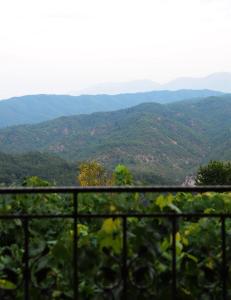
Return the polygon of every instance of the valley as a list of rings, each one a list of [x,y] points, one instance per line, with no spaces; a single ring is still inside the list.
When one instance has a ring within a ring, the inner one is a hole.
[[[178,184],[183,182],[185,177],[193,174],[200,164],[207,163],[209,159],[230,159],[231,155],[230,147],[231,111],[231,95],[217,96],[201,99],[195,99],[166,104],[150,103],[144,103],[137,106],[116,111],[95,113],[87,115],[68,116],[37,124],[8,127],[0,130],[0,148],[2,152],[14,154],[23,154],[33,151],[37,151],[56,155],[72,163],[93,159],[103,163],[107,169],[111,170],[119,163],[125,164],[132,172],[139,182],[157,184]]]

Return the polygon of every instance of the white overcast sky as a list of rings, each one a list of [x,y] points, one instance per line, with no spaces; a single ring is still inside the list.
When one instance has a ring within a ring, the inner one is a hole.
[[[231,0],[0,0],[0,98],[26,94],[43,93],[66,93],[99,83],[106,82],[118,82],[142,79],[151,79],[162,83],[180,76],[202,76],[217,72],[231,72]]]

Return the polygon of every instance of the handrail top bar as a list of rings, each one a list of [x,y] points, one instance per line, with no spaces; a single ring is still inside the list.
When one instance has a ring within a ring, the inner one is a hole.
[[[95,193],[99,192],[104,193],[109,193],[113,192],[117,193],[130,192],[128,193],[137,192],[143,193],[148,192],[158,192],[162,193],[180,192],[185,192],[187,193],[194,192],[198,193],[203,192],[216,192],[220,193],[225,192],[231,192],[231,185],[226,186],[197,186],[193,187],[179,186],[96,186],[90,186],[86,187],[76,186],[61,186],[39,187],[0,187],[0,194],[20,194],[55,193]]]
[[[130,212],[128,213],[80,213],[76,214],[78,219],[84,219],[117,218],[167,218],[171,219],[178,218],[176,219],[182,218],[186,218],[190,219],[197,218],[217,218],[224,219],[231,218],[231,213],[227,212],[220,213],[188,212],[183,212],[179,213],[173,212],[161,212],[145,213],[147,212],[133,213]],[[25,214],[15,213],[13,214],[0,214],[0,220],[5,219],[73,219],[75,216],[72,214],[61,214],[63,213],[55,214],[54,213],[48,214]]]

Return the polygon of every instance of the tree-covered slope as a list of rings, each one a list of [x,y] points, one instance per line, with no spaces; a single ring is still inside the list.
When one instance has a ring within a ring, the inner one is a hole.
[[[77,165],[75,164],[68,163],[64,160],[56,156],[43,153],[43,154],[36,152],[32,152],[24,154],[15,155],[7,154],[0,152],[0,184],[4,184],[8,185],[13,184],[17,184],[21,185],[26,178],[32,176],[37,176],[43,179],[51,181],[53,184],[66,185],[71,185],[76,184]]]
[[[201,97],[205,97],[213,95],[220,95],[223,93],[207,90],[180,90],[178,91],[158,91],[141,93],[112,95],[87,95],[79,96],[57,95],[35,95],[13,98],[6,100],[0,101],[0,127],[3,127],[22,124],[31,124],[53,119],[59,117],[80,114],[87,114],[102,111],[111,111],[131,107],[138,104],[146,102],[150,102],[167,103],[181,100]]]
[[[221,97],[214,97],[198,101],[194,100],[165,105],[149,103],[118,111],[76,116],[64,117],[39,124],[12,127],[0,130],[0,151],[15,153],[24,153],[30,151],[42,151],[56,154],[71,161],[79,161],[91,159],[96,159],[104,163],[110,169],[119,163],[124,163],[135,173],[137,178],[146,178],[150,179],[159,177],[165,178],[166,182],[181,182],[184,176],[197,169],[200,163],[206,162],[209,158],[218,159],[229,159],[229,154],[223,157],[223,146],[229,142],[231,123],[231,95]]]
[[[176,171],[179,175],[186,166],[192,167],[195,162],[199,163],[198,156],[198,152],[202,156],[204,152],[203,149],[206,145],[201,137],[196,135],[191,129],[178,122],[167,108],[158,104],[144,104],[137,107],[128,109],[117,112],[105,113],[98,113],[88,116],[65,117],[52,121],[36,125],[13,127],[0,131],[0,149],[6,152],[19,153],[38,150],[57,154],[66,159],[75,160],[96,159],[103,162],[110,167],[120,163],[124,163],[130,167],[135,173],[150,173],[157,174],[162,177],[171,176]]]

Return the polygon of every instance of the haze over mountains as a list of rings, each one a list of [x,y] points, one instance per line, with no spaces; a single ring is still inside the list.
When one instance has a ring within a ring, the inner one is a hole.
[[[59,117],[80,114],[88,114],[94,112],[112,111],[133,106],[142,103],[147,102],[168,103],[186,99],[197,98],[202,98],[212,96],[222,95],[222,93],[208,90],[180,90],[178,91],[158,91],[142,93],[113,95],[86,95],[80,96],[58,95],[35,95],[12,98],[4,101],[0,101],[0,127],[12,126],[13,125],[38,123],[44,121],[53,119]]]
[[[125,93],[130,92],[130,93],[150,91],[159,90],[169,90],[192,89],[197,89],[195,90],[205,89],[221,91],[227,93],[231,93],[231,73],[225,72],[215,73],[209,75],[209,76],[197,78],[189,77],[184,77],[178,78],[164,84],[159,83],[151,80],[138,80],[129,82],[113,83],[106,83],[100,84],[72,93],[76,95],[85,94],[89,94],[93,95],[100,94],[114,94]]]
[[[128,166],[140,182],[152,184],[178,184],[183,182],[185,177],[195,173],[200,164],[206,163],[211,159],[218,159],[231,160],[231,94],[225,93],[231,91],[231,73],[217,73],[204,78],[180,78],[161,86],[151,81],[137,81],[126,84],[112,84],[106,94],[73,96],[67,95],[31,95],[11,98],[0,102],[0,183],[20,182],[26,174],[38,174],[48,179],[53,178],[60,184],[67,184],[75,182],[74,176],[77,166],[81,161],[95,159],[101,162],[111,171],[119,162]],[[127,93],[113,95],[119,91],[126,91]],[[135,89],[143,91],[131,93]],[[53,173],[47,170],[52,167]],[[186,88],[178,90],[179,86]],[[68,174],[73,177],[67,179]]]
[[[181,183],[184,177],[195,171],[201,163],[207,162],[210,158],[217,159],[230,159],[231,155],[230,145],[231,115],[231,95],[218,96],[166,104],[146,103],[130,108],[112,112],[104,112],[85,115],[64,117],[34,125],[28,125],[12,127],[0,130],[0,147],[1,151],[14,154],[25,153],[29,151],[36,151],[53,153],[71,162],[92,159],[96,159],[104,163],[108,168],[112,168],[119,163],[123,163],[129,167],[138,179],[154,183]]]

